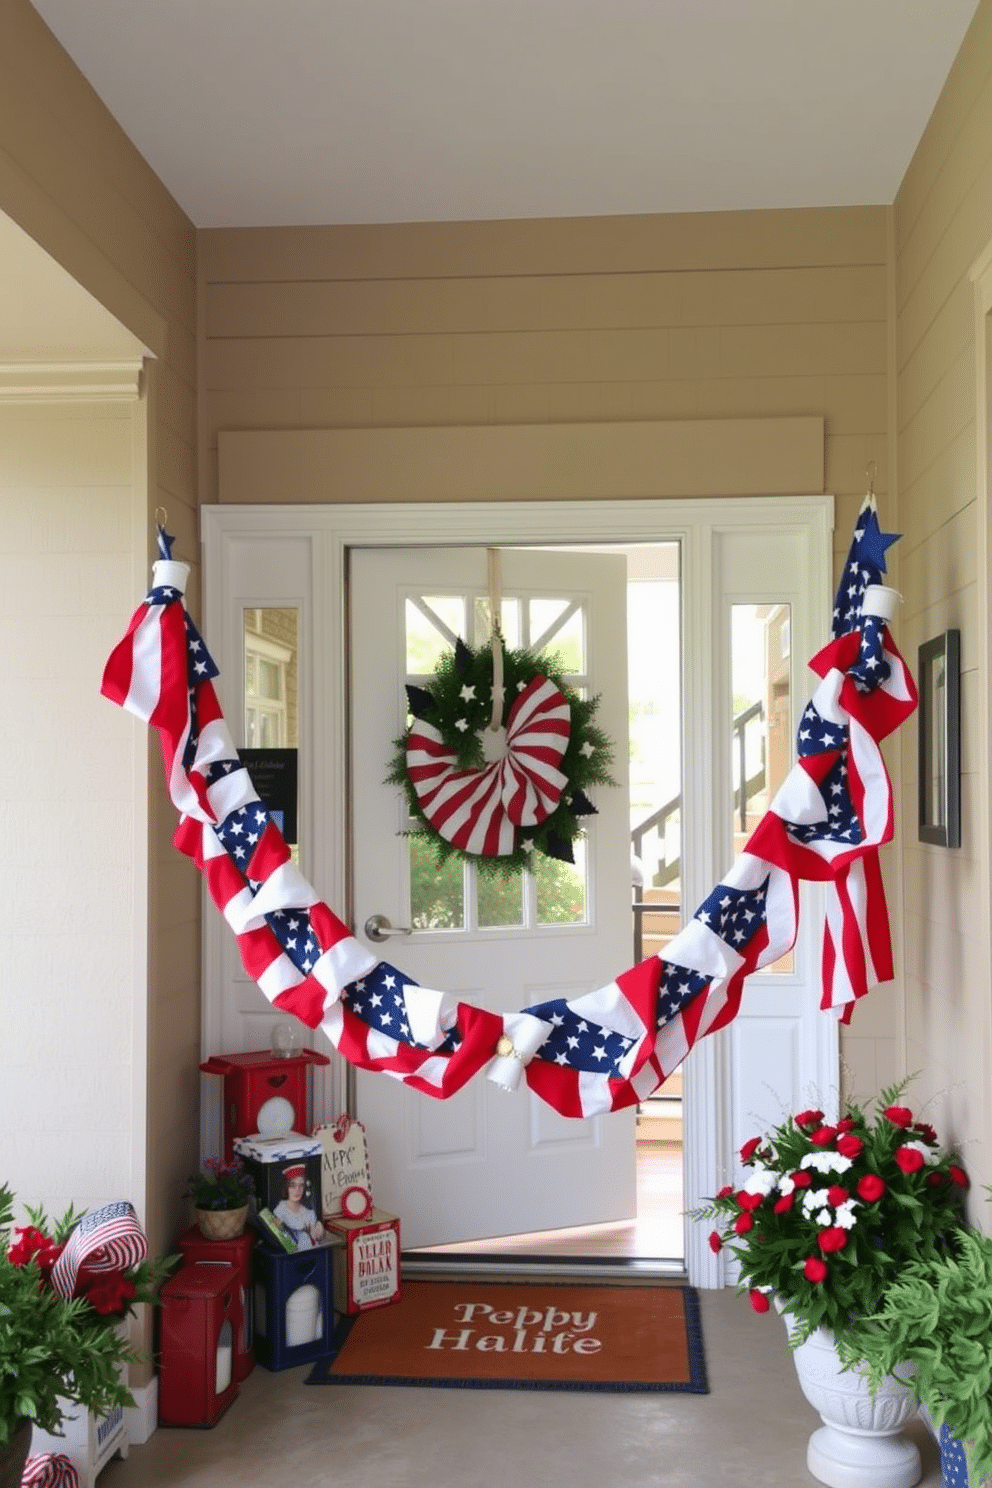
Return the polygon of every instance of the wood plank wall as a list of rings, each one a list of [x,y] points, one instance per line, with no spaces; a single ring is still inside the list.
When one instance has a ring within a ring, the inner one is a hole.
[[[917,746],[913,733],[901,738],[903,843],[907,985],[907,1066],[925,1071],[924,1094],[932,1096],[952,1139],[964,1141],[976,1184],[992,1181],[992,1023],[988,929],[988,679],[980,662],[988,636],[989,595],[983,589],[979,556],[983,494],[977,490],[975,332],[971,266],[992,240],[992,2],[983,0],[900,189],[894,208],[898,331],[898,450],[902,568],[902,628],[907,654],[915,663],[918,644],[952,626],[962,631],[962,848],[953,851],[916,842]],[[988,1225],[980,1202],[975,1217]]]

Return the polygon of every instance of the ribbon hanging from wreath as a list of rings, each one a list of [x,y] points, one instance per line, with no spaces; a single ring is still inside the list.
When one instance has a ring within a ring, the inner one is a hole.
[[[429,687],[406,687],[412,722],[395,744],[388,782],[403,788],[415,831],[430,836],[442,861],[453,854],[505,871],[525,866],[535,851],[568,862],[574,861],[573,843],[583,835],[581,819],[597,812],[587,792],[597,785],[610,784],[611,742],[593,721],[599,699],[584,698],[565,682],[561,666],[524,650],[507,649],[496,629],[492,644],[474,651],[461,640],[441,656]]]

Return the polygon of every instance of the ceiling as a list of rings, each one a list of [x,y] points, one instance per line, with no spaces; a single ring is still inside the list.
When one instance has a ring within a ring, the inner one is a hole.
[[[33,0],[34,6],[197,228],[606,215],[889,203],[893,199],[977,5],[977,0],[277,0]],[[0,212],[0,361],[116,359],[141,352],[137,342]]]
[[[793,206],[891,203],[967,28],[977,0],[85,0],[33,0],[33,5],[197,227],[264,226],[686,212]]]

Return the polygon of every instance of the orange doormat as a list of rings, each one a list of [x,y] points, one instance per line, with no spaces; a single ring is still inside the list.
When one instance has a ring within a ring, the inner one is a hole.
[[[308,1379],[309,1384],[429,1385],[438,1387],[708,1392],[696,1292],[693,1288],[427,1281],[405,1283],[399,1302],[348,1318],[339,1332],[334,1353],[318,1362]]]

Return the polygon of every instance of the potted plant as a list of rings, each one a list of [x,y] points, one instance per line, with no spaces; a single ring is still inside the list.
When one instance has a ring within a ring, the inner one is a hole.
[[[238,1156],[227,1162],[220,1158],[210,1157],[204,1160],[200,1171],[191,1175],[187,1183],[186,1196],[193,1201],[196,1224],[206,1239],[227,1240],[241,1234],[244,1230],[254,1189],[254,1182]]]
[[[882,1308],[868,1322],[871,1326],[859,1336],[855,1358],[849,1345],[841,1345],[841,1354],[851,1362],[863,1362],[874,1387],[899,1363],[904,1360],[916,1369],[910,1381],[914,1396],[929,1416],[939,1437],[943,1463],[957,1443],[965,1445],[969,1465],[965,1477],[959,1467],[954,1482],[961,1488],[992,1479],[992,1238],[978,1230],[965,1230],[955,1234],[946,1253],[910,1260],[887,1289]]]
[[[120,1324],[139,1302],[154,1302],[157,1286],[171,1269],[172,1261],[144,1261],[113,1271],[99,1270],[82,1259],[72,1279],[72,1294],[66,1298],[53,1284],[52,1273],[68,1239],[83,1216],[71,1208],[59,1221],[50,1221],[42,1209],[27,1209],[31,1224],[13,1229],[14,1196],[5,1184],[0,1186],[0,1485],[5,1484],[4,1471],[16,1485],[30,1447],[33,1426],[57,1436],[68,1408],[76,1404],[102,1417],[115,1407],[135,1403],[122,1380],[122,1366],[138,1358]]]
[[[957,1156],[941,1151],[936,1132],[902,1103],[909,1080],[883,1090],[871,1115],[853,1103],[837,1121],[827,1121],[822,1110],[810,1109],[788,1117],[770,1132],[747,1141],[739,1155],[749,1173],[741,1185],[728,1185],[691,1214],[718,1222],[708,1238],[713,1251],[727,1250],[737,1262],[740,1284],[757,1312],[768,1312],[772,1304],[784,1314],[801,1388],[826,1422],[810,1441],[806,1462],[814,1476],[835,1481],[835,1458],[845,1458],[845,1482],[873,1487],[891,1470],[891,1482],[916,1482],[920,1456],[914,1444],[894,1436],[893,1426],[916,1410],[912,1393],[893,1367],[883,1389],[872,1392],[867,1374],[849,1366],[864,1357],[891,1289],[912,1261],[937,1261],[949,1254],[964,1227],[963,1197],[969,1181]],[[890,1439],[885,1446],[872,1442],[873,1459],[859,1478],[866,1421],[873,1431],[884,1425]],[[839,1438],[854,1427],[855,1434],[842,1442]],[[876,1452],[888,1454],[884,1465]]]

